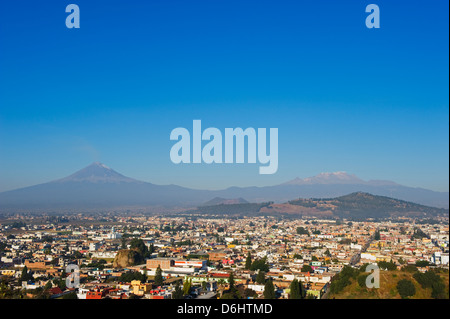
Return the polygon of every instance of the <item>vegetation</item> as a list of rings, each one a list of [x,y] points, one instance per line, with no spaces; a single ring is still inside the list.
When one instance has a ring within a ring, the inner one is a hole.
[[[251,253],[249,251],[248,254],[246,258],[245,267],[246,271],[247,270],[251,269],[252,263]]]
[[[340,292],[347,286],[351,284],[351,279],[356,279],[359,274],[359,270],[353,268],[348,266],[344,266],[340,273],[335,276],[334,276],[333,280],[330,285],[330,291],[332,294],[336,294]]]
[[[159,265],[158,266],[155,273],[154,282],[156,286],[162,286],[164,281],[162,274],[162,271]]]
[[[263,271],[259,271],[256,277],[256,280],[255,281],[259,284],[265,284],[266,279],[265,276],[265,272]]]
[[[175,285],[175,288],[173,293],[172,294],[172,299],[183,299],[183,296],[184,294],[179,281],[177,281]]]
[[[252,262],[250,269],[251,270],[253,271],[258,270],[266,272],[270,271],[269,270],[269,266],[266,261],[267,259],[268,258],[264,257],[260,259],[258,259]]]
[[[144,274],[139,273],[141,272],[125,272],[127,273],[123,273],[119,278],[119,281],[122,282],[130,282],[134,280],[139,280],[143,283],[145,283],[147,280],[147,276]]]
[[[304,264],[301,269],[301,272],[311,272],[309,273],[313,272],[313,270],[311,266],[306,264]]]
[[[340,282],[340,278],[333,278],[328,298],[345,299],[397,299],[401,298],[418,299],[449,299],[449,274],[447,270],[432,269],[424,273],[419,273],[414,265],[409,265],[399,270],[380,271],[380,284],[379,288],[367,288],[365,282],[369,273],[364,272],[365,266],[361,267],[360,270],[354,269],[354,276],[348,276],[348,282],[344,284],[336,284],[336,279]],[[398,282],[404,279],[409,281],[414,285],[415,293],[409,297],[408,292],[413,291],[409,284],[400,284],[400,291],[397,287]],[[399,292],[403,292],[404,298]]]
[[[303,235],[309,235],[309,234],[308,230],[303,227],[297,227],[296,231],[298,233],[296,234]]]
[[[272,279],[269,279],[265,284],[263,295],[264,295],[264,299],[274,299],[276,298],[275,289],[273,284]]]
[[[301,299],[305,298],[306,294],[306,292],[301,282],[300,282],[296,279],[295,279],[291,282],[290,286],[290,290],[289,299]]]
[[[409,280],[405,279],[401,279],[397,284],[397,290],[401,297],[404,299],[415,295],[416,291],[414,284]]]
[[[376,264],[378,264],[378,267],[382,270],[390,270],[388,271],[396,270],[397,268],[396,264],[392,262],[380,261]]]
[[[445,285],[442,279],[436,272],[432,271],[428,271],[424,273],[416,272],[413,276],[415,280],[424,288],[431,288],[432,290],[431,297],[435,299],[444,299],[448,298],[445,291]]]

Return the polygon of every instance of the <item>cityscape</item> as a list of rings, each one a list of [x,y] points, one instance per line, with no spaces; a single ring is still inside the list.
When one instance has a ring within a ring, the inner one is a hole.
[[[378,221],[357,221],[311,218],[292,218],[269,216],[236,217],[189,215],[171,216],[132,214],[80,214],[69,215],[29,215],[3,214],[0,221],[1,257],[1,283],[0,298],[119,299],[262,299],[419,298],[448,298],[449,237],[448,216],[430,219],[402,218]],[[380,268],[379,288],[367,288],[365,280],[369,274],[364,270],[371,264]],[[67,268],[74,264],[79,272],[79,286],[70,285]],[[401,280],[411,283],[414,291],[404,291],[397,284]]]
[[[2,1],[0,20],[0,314],[34,318],[40,315],[92,317],[140,316],[165,317],[179,315],[196,317],[244,315],[262,317],[360,317],[368,315],[404,317],[424,309],[428,317],[440,313],[439,305],[448,306],[449,298],[449,1],[393,0],[358,1],[350,0],[282,1],[258,0],[197,1],[175,0],[106,0],[40,1]]]

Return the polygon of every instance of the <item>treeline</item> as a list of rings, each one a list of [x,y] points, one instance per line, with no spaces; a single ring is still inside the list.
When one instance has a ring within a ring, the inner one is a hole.
[[[416,272],[413,276],[416,281],[424,288],[432,288],[431,297],[435,299],[448,299],[448,292],[446,293],[445,289],[445,285],[441,277],[435,272],[429,270],[424,273]]]

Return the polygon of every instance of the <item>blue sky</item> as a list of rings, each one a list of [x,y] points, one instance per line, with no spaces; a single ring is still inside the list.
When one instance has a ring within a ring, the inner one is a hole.
[[[0,8],[0,191],[41,183],[65,176],[95,161],[101,161],[124,175],[158,184],[176,184],[190,187],[217,189],[229,186],[272,185],[295,178],[312,176],[321,172],[346,171],[365,179],[389,179],[405,185],[447,191],[449,183],[448,1],[352,1],[319,0],[311,1],[135,1],[59,0],[55,1],[7,1]],[[275,175],[258,175],[259,164],[174,165],[170,160],[169,151],[174,142],[168,140],[172,129],[181,126],[192,130],[193,119],[201,119],[203,127],[262,127],[279,129],[279,169]],[[67,29],[65,7],[71,3],[79,4],[81,12],[81,29]],[[381,29],[367,29],[365,7],[371,3],[379,4],[381,12]]]

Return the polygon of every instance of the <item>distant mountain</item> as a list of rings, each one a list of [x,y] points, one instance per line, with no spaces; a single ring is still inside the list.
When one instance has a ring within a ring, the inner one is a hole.
[[[272,201],[276,203],[284,203],[295,198],[333,198],[356,192],[362,192],[399,199],[429,206],[449,208],[449,194],[418,188],[407,187],[388,181],[364,181],[355,176],[344,172],[328,173],[322,173],[313,177],[302,179],[298,178],[284,184],[262,187],[232,187],[222,190],[211,191],[191,189],[175,185],[157,185],[127,177],[100,163],[96,162],[67,177],[46,183],[0,193],[0,211],[26,212],[31,211],[84,211],[141,209],[147,211],[174,211],[187,209],[203,205],[211,206],[217,204],[244,204],[248,202],[259,203]]]
[[[136,180],[122,175],[103,164],[96,162],[69,176],[61,179],[38,185],[0,193],[0,211],[70,211],[85,210],[90,211],[114,209],[128,209],[145,208],[151,211],[156,211],[170,208],[194,206],[215,196],[208,191],[195,190],[173,185],[157,185]]]
[[[81,182],[102,183],[144,183],[139,181],[125,176],[120,174],[103,164],[99,162],[94,162],[94,163],[80,170],[69,176],[56,181],[55,183]]]
[[[356,192],[348,195],[333,198],[311,199],[301,199],[290,201],[289,204],[312,208],[322,211],[332,211],[333,215],[340,217],[366,218],[405,216],[412,216],[429,217],[449,214],[447,209],[431,207],[410,202],[396,199],[384,196],[379,196],[362,192]]]
[[[277,215],[282,214],[302,216],[309,216],[331,218],[347,218],[360,220],[364,220],[368,218],[381,218],[406,216],[411,217],[425,217],[429,218],[440,216],[448,215],[448,209],[430,207],[396,199],[383,196],[379,196],[361,192],[358,192],[334,198],[311,198],[307,199],[301,198],[284,203],[279,204],[271,203],[259,203],[237,204],[226,205],[220,204],[212,206],[199,207],[192,212],[216,215]]]
[[[240,204],[244,204],[249,203],[249,202],[242,198],[228,199],[223,198],[219,197],[216,197],[208,201],[201,206],[205,206],[220,205]]]
[[[362,184],[366,183],[355,175],[344,172],[334,172],[332,173],[321,173],[313,177],[304,178],[304,179],[298,177],[295,179],[287,182],[281,185],[303,185],[326,184]]]
[[[322,173],[316,176],[302,179],[298,178],[279,185],[262,187],[232,187],[220,192],[218,196],[235,198],[241,196],[252,202],[274,201],[279,203],[286,202],[297,197],[307,198],[314,197],[318,198],[337,197],[356,192],[364,192],[382,196],[386,196],[429,206],[445,208],[449,207],[449,192],[438,192],[420,188],[416,188],[404,186],[391,181],[375,180],[365,181],[354,175],[343,172],[337,172],[333,173]]]

